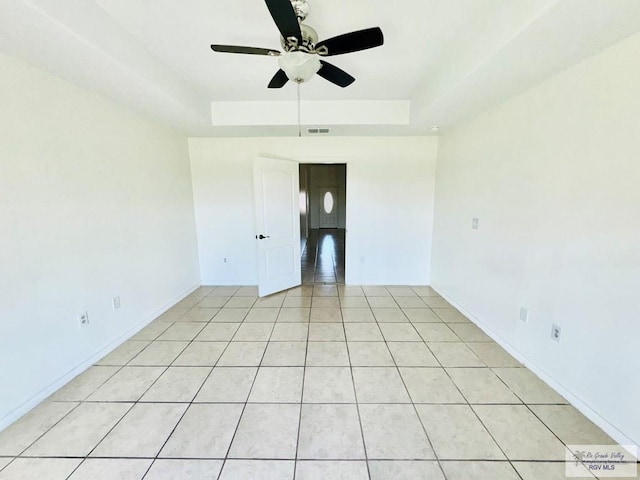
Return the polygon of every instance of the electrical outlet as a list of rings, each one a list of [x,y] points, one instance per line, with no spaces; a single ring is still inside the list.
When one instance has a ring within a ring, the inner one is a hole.
[[[520,308],[519,318],[521,322],[526,323],[528,322],[528,318],[529,312],[527,308],[523,307]]]
[[[114,311],[115,310],[119,309],[121,306],[120,296],[116,296],[112,298],[112,303]]]
[[[228,263],[228,258],[226,257],[223,258],[223,263]]]
[[[81,328],[86,327],[89,325],[89,321],[88,312],[85,311],[81,313],[77,316],[78,323]]]
[[[560,340],[561,332],[561,327],[555,324],[553,324],[551,334],[551,338],[557,342],[561,341]]]
[[[473,218],[472,221],[472,229],[477,230],[478,230],[479,226],[479,219],[477,218]]]

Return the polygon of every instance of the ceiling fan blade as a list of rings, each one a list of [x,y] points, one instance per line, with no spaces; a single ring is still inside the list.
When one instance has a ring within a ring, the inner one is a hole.
[[[225,45],[211,45],[211,48],[213,51],[226,53],[247,54],[257,55],[278,56],[282,54],[280,52],[275,50],[262,48],[241,46]]]
[[[285,72],[281,69],[280,69],[273,77],[268,85],[268,88],[282,88],[288,81],[289,80]]]
[[[298,39],[300,44],[302,41],[302,36],[300,27],[297,16],[290,0],[264,0],[276,25],[284,38],[294,37]]]
[[[328,56],[337,55],[359,51],[376,47],[383,45],[384,41],[383,33],[379,27],[371,28],[352,32],[331,38],[317,43],[316,49],[320,55]],[[326,47],[327,53],[322,53],[323,47]]]
[[[343,88],[348,86],[352,84],[356,79],[341,69],[327,62],[321,60],[322,68],[316,73],[323,78]]]

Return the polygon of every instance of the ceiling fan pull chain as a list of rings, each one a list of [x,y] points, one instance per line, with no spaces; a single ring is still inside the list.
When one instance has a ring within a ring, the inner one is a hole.
[[[298,137],[301,137],[301,111],[300,90],[300,83],[297,83],[297,104],[298,124]]]

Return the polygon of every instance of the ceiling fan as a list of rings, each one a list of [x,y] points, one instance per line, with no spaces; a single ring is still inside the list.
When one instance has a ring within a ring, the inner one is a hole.
[[[306,0],[265,0],[268,9],[281,35],[281,43],[284,53],[274,49],[226,45],[211,45],[212,50],[218,52],[273,56],[279,58],[279,69],[269,83],[267,88],[281,88],[290,80],[299,84],[309,80],[316,73],[323,78],[343,88],[353,83],[356,79],[339,68],[321,59],[321,58],[359,51],[381,46],[384,41],[381,29],[377,27],[347,33],[318,42],[318,35],[314,29],[303,23],[310,11]]]

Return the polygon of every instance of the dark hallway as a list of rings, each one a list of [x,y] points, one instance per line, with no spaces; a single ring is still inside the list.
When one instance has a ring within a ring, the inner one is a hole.
[[[303,284],[344,284],[345,280],[345,229],[310,229],[309,236],[302,254],[302,280]]]

